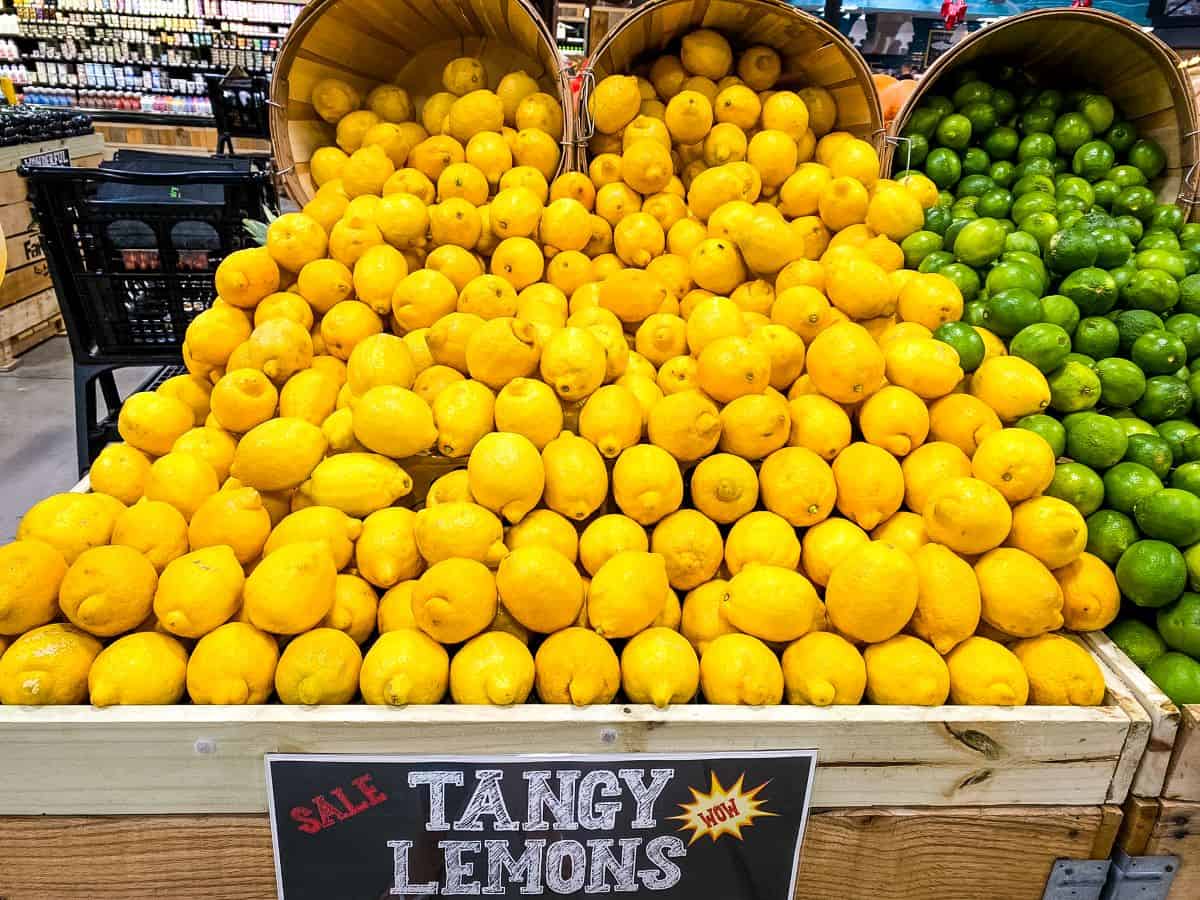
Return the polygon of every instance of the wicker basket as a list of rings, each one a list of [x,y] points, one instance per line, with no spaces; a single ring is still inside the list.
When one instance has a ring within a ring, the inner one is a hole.
[[[274,71],[271,87],[271,135],[275,156],[288,191],[298,204],[306,203],[314,191],[307,165],[315,148],[333,143],[332,128],[317,116],[309,100],[314,82],[327,77],[341,78],[365,92],[378,83],[395,81],[420,99],[440,90],[440,75],[446,62],[467,54],[482,59],[493,87],[509,71],[524,69],[540,83],[544,91],[556,97],[564,107],[564,147],[573,147],[573,125],[569,110],[562,62],[549,31],[528,0],[314,0],[305,7],[290,30]]]
[[[989,60],[1008,62],[1037,77],[1055,77],[1103,91],[1144,136],[1158,140],[1167,154],[1167,168],[1153,186],[1162,202],[1192,202],[1194,191],[1188,184],[1190,173],[1198,158],[1196,101],[1177,55],[1166,44],[1126,19],[1096,9],[1041,9],[1015,16],[971,34],[933,64],[889,128],[890,136],[900,136],[912,113],[928,93],[937,93],[944,78],[965,65],[978,66]],[[904,167],[902,144],[895,143],[887,163],[890,170]]]
[[[867,63],[850,42],[829,24],[780,0],[653,0],[628,17],[603,38],[589,63],[590,77],[585,76],[585,85],[613,74],[628,73],[648,58],[663,52],[692,30],[711,27],[741,45],[765,44],[779,51],[785,65],[778,85],[783,89],[817,85],[830,91],[837,102],[838,116],[835,127],[880,144],[884,135],[881,109]],[[588,126],[582,118],[575,123],[580,149],[578,163],[586,165]]]

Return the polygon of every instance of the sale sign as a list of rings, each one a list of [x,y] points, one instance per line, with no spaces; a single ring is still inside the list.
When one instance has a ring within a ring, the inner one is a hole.
[[[815,771],[815,751],[774,751],[732,754],[457,757],[442,758],[267,755],[267,777],[280,900],[369,900],[467,895],[501,897],[559,896],[576,897],[613,893],[665,899],[707,897],[785,900],[792,897]]]

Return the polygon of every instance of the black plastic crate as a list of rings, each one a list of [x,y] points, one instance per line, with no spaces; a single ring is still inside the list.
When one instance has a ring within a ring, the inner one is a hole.
[[[269,104],[270,82],[267,77],[259,75],[252,76],[241,70],[235,69],[224,75],[210,73],[205,75],[206,87],[219,135],[218,150],[232,153],[231,139],[235,137],[269,139]]]

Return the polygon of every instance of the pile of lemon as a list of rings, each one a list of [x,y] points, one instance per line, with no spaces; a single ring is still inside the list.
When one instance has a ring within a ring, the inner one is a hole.
[[[215,276],[220,299],[187,329],[187,374],[129,399],[119,417],[123,443],[107,447],[90,470],[91,493],[56,494],[31,508],[0,565],[0,703],[265,703],[274,692],[283,703],[468,703],[632,703],[805,704],[1097,704],[1105,692],[1098,666],[1062,629],[1098,630],[1114,617],[1119,597],[1111,571],[1085,551],[1086,524],[1070,504],[1042,495],[1054,474],[1054,453],[1036,433],[1008,426],[1049,403],[1045,378],[984,331],[988,357],[969,378],[932,330],[962,314],[959,290],[943,276],[905,271],[898,241],[919,228],[937,190],[920,175],[900,184],[882,179],[873,145],[836,129],[837,105],[824,89],[776,90],[783,62],[769,46],[735,52],[721,34],[701,29],[638,76],[606,76],[589,93],[586,119],[594,125],[589,172],[557,174],[563,112],[523,71],[490,83],[478,59],[451,61],[442,92],[415,104],[401,87],[383,84],[365,97],[336,80],[316,84],[312,104],[336,129],[336,143],[313,154],[314,199],[269,225],[266,246],[230,254]],[[414,489],[435,458],[446,473]]]

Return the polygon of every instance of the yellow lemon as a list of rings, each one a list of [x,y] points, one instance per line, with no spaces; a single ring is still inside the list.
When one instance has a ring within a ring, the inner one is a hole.
[[[122,406],[118,419],[118,429],[122,438],[127,444],[152,456],[160,456],[169,452],[172,445],[178,437],[195,425],[193,410],[177,398],[153,392],[139,392],[130,396]]]
[[[594,575],[588,590],[588,617],[591,627],[604,637],[629,637],[650,626],[662,610],[670,590],[665,559],[661,554],[650,552],[621,551],[609,558]]]
[[[491,433],[483,437],[471,451],[468,462],[469,483],[471,492],[478,502],[513,523],[517,522],[536,505],[541,498],[545,481],[545,471],[536,447],[523,435],[506,433]]]
[[[495,397],[489,388],[478,381],[458,378],[445,385],[436,395],[433,401],[433,421],[437,431],[436,442],[438,450],[446,457],[454,458],[467,456],[482,437],[493,429]]]
[[[712,640],[700,660],[700,685],[705,699],[709,704],[763,706],[777,705],[782,701],[784,690],[784,677],[779,661],[771,650],[759,639],[746,634],[725,634]]]
[[[762,123],[764,128],[781,130],[794,140],[799,140],[809,127],[810,115],[805,101],[797,94],[791,91],[773,91],[763,104]]]
[[[85,702],[88,690],[88,673],[102,647],[101,643],[90,635],[68,624],[54,623],[35,628],[16,638],[0,658],[0,703],[11,706],[75,705]]]
[[[647,433],[652,444],[664,449],[677,459],[685,462],[699,459],[709,454],[717,447],[721,434],[721,422],[718,409],[706,395],[697,390],[684,390],[665,396],[652,407],[647,422]]]
[[[883,705],[941,706],[948,700],[950,689],[950,675],[945,661],[928,643],[907,635],[899,635],[882,642],[868,646],[864,653],[867,679],[866,696],[871,703]]]
[[[274,261],[283,269],[293,272],[300,272],[307,263],[324,257],[327,249],[327,234],[316,220],[302,213],[285,213],[272,221],[268,228],[266,248]]]
[[[918,601],[908,629],[931,644],[943,655],[974,633],[979,623],[981,604],[979,585],[970,564],[943,545],[929,542],[917,550],[912,556],[918,575]]]
[[[638,634],[627,643],[621,655],[622,684],[626,695],[632,703],[652,704],[662,710],[674,703],[689,703],[699,688],[700,669],[696,653],[686,638],[670,628],[655,627]]]
[[[456,502],[473,502],[469,488],[469,477],[466,469],[457,469],[434,480],[429,487],[426,498],[426,507],[432,507],[441,503]]]
[[[759,481],[753,466],[740,457],[726,453],[718,453],[701,459],[692,472],[690,483],[692,502],[698,510],[714,522],[725,524],[734,522],[755,508],[759,492]]]
[[[541,702],[551,704],[572,704],[580,707],[611,702],[621,685],[620,663],[609,642],[595,632],[581,627],[571,627],[549,636],[540,646],[535,658],[537,694]]]
[[[277,491],[290,489],[298,486],[315,471],[327,448],[327,443],[321,429],[301,419],[284,418],[269,420],[247,432],[239,442],[229,472],[242,483],[261,491]]]
[[[831,465],[837,488],[837,510],[864,529],[872,529],[895,513],[902,503],[905,485],[902,471],[896,458],[881,448],[862,442],[853,442],[840,452]]]
[[[216,368],[223,368],[235,349],[250,337],[251,329],[250,321],[245,312],[227,303],[218,303],[198,314],[186,328],[185,342],[192,359]]]
[[[166,380],[156,389],[157,393],[175,397],[192,408],[195,418],[194,424],[201,427],[210,410],[210,395],[213,387],[210,381],[190,375],[179,375]]]
[[[530,631],[545,634],[553,633],[569,626],[577,619],[584,601],[584,585],[571,560],[552,548],[534,545],[513,549],[500,563],[495,577],[501,603],[514,619]]]
[[[871,643],[885,640],[899,633],[912,616],[917,604],[919,580],[916,565],[906,553],[881,541],[873,541],[853,548],[833,567],[825,591],[826,608],[830,621],[838,631],[854,639]]]
[[[842,408],[831,400],[818,394],[805,394],[789,400],[791,428],[788,440],[790,445],[809,449],[826,461],[834,459],[851,441],[852,428],[849,417]]]
[[[1055,474],[1055,455],[1049,444],[1038,434],[1023,428],[1005,428],[988,435],[979,444],[972,461],[973,475],[993,486],[1011,503],[1018,503],[1040,494],[1048,487]]]
[[[623,386],[614,384],[602,387],[589,397],[580,413],[579,424],[580,434],[594,444],[606,458],[615,458],[624,449],[638,442],[642,432],[642,411],[637,399],[632,392]]]
[[[419,553],[414,531],[416,515],[412,510],[401,508],[386,508],[372,513],[365,520],[355,548],[355,562],[360,575],[370,584],[386,589],[401,581],[416,578],[423,568],[423,561]]]
[[[951,443],[969,457],[973,457],[980,444],[991,434],[1000,430],[1002,426],[1000,419],[989,405],[971,394],[952,393],[937,400],[929,406],[930,422],[930,435],[934,441]]]
[[[1008,635],[1016,637],[1033,637],[1060,628],[1063,623],[1063,592],[1053,575],[1038,559],[1019,549],[1002,547],[986,553],[974,566],[981,593],[981,615],[984,621]]]
[[[869,205],[869,194],[862,182],[856,179],[844,176],[831,178],[820,190],[818,197],[818,211],[821,222],[831,230],[838,231],[856,224],[864,223]]]
[[[121,545],[95,547],[80,554],[71,564],[61,581],[58,598],[62,611],[74,625],[98,636],[109,637],[134,629],[149,614],[158,578],[157,572],[147,559],[134,549]]]
[[[106,446],[96,458],[89,470],[89,485],[93,491],[112,496],[127,505],[133,504],[142,497],[150,468],[150,460],[144,453],[126,444],[113,443]]]
[[[866,668],[862,656],[852,644],[841,637],[827,632],[815,632],[805,635],[789,645],[782,655],[782,662],[787,702],[794,705],[832,706],[860,704],[866,685]]]
[[[715,524],[700,512],[685,509],[676,511],[660,521],[652,532],[650,548],[652,552],[663,556],[666,562],[667,577],[671,587],[680,590],[690,590],[714,577],[722,562],[724,554],[723,540]]]
[[[697,376],[701,389],[720,403],[728,403],[746,395],[763,393],[769,385],[771,378],[771,357],[762,344],[745,337],[729,336],[707,341],[701,349],[693,348],[694,352],[698,352]]]
[[[188,523],[175,507],[162,501],[142,500],[119,515],[112,530],[111,544],[131,547],[147,558],[157,571],[161,572],[170,562],[188,552]]]
[[[412,491],[412,478],[392,460],[380,454],[349,452],[325,459],[313,469],[310,478],[300,486],[300,492],[320,506],[331,506],[353,516],[364,516],[390,505]]]
[[[698,654],[702,655],[713,640],[725,634],[737,633],[737,629],[729,622],[726,612],[729,582],[721,579],[715,579],[699,586],[688,593],[683,602],[681,612],[680,631],[692,645]]]
[[[419,630],[413,617],[411,601],[416,582],[413,580],[400,583],[387,591],[379,601],[377,616],[377,624],[380,634],[401,629]]]
[[[192,550],[225,545],[233,551],[239,563],[245,565],[258,558],[271,531],[271,520],[258,492],[252,488],[243,487],[232,479],[219,491],[211,495],[201,503],[190,520],[188,528],[189,544]]]
[[[275,689],[282,703],[303,705],[344,704],[351,702],[358,692],[362,655],[357,644],[344,632],[331,628],[318,628],[298,636],[288,644],[280,658],[275,673]]]
[[[472,378],[497,391],[513,379],[531,375],[537,370],[540,354],[536,330],[531,323],[518,319],[505,317],[488,320],[473,332],[466,344],[466,358],[467,368]]]
[[[515,550],[525,547],[545,547],[556,551],[573,563],[577,559],[579,538],[575,528],[567,518],[550,509],[539,509],[528,514],[520,523],[509,528],[505,540],[511,550]]]
[[[463,373],[467,372],[466,347],[471,335],[485,322],[483,318],[473,313],[454,312],[441,317],[431,326],[427,341],[433,362],[451,367]]]
[[[286,545],[318,541],[324,543],[329,551],[337,569],[343,569],[350,563],[354,550],[354,542],[361,536],[362,522],[337,509],[317,505],[291,513],[275,526],[264,547],[264,555],[268,556]]]
[[[938,398],[950,393],[964,379],[957,352],[946,343],[934,339],[916,338],[890,343],[884,352],[887,378],[889,382],[906,388],[925,400]]]
[[[859,411],[859,426],[868,442],[901,457],[905,456],[923,443],[928,433],[929,425],[928,410],[920,397],[905,388],[889,385],[874,394],[865,401]]]
[[[88,688],[91,704],[101,708],[116,705],[169,705],[179,702],[184,692],[188,654],[180,642],[169,636],[153,632],[140,632],[118,639],[97,655],[88,674]]]
[[[1067,638],[1057,635],[1044,635],[1013,644],[1012,650],[1025,670],[1029,681],[1029,699],[1033,704],[1062,706],[1067,705],[1093,706],[1102,703],[1105,693],[1104,677],[1098,664],[1085,649]]]
[[[494,408],[496,430],[523,435],[541,450],[562,431],[563,419],[562,409],[553,389],[545,383],[528,378],[517,378],[505,385],[496,396]],[[602,347],[598,355],[603,356]]]
[[[902,321],[919,323],[932,331],[946,322],[960,320],[963,309],[963,297],[958,287],[946,277],[936,273],[920,274],[913,278],[899,292],[897,311]]]
[[[473,638],[456,653],[451,663],[449,677],[450,692],[455,703],[462,704],[507,706],[525,702],[532,690],[535,677],[534,659],[525,644],[512,635],[497,631],[491,631]]]
[[[364,644],[374,631],[377,619],[378,597],[373,587],[361,577],[340,573],[336,579],[334,603],[320,625],[346,634],[358,645]]]
[[[431,408],[415,392],[393,385],[382,385],[372,388],[352,402],[354,435],[369,450],[394,458],[408,457],[429,449],[437,441],[438,433]]]
[[[59,589],[68,568],[62,556],[54,547],[36,540],[18,540],[0,547],[0,635],[18,635],[52,621],[59,613],[58,601]]]
[[[416,622],[422,631],[440,642],[448,644],[464,641],[486,629],[495,618],[497,599],[496,581],[492,573],[484,564],[470,559],[452,558],[433,564],[417,581],[412,598],[412,611]]]
[[[1024,416],[1041,412],[1050,404],[1050,390],[1044,375],[1029,362],[1014,356],[1001,356],[985,360],[970,378],[970,393],[992,408],[1003,422],[1013,422]]]
[[[279,393],[279,410],[281,416],[302,419],[318,426],[335,411],[339,386],[338,382],[325,372],[315,369],[307,369],[293,375],[287,382]]]
[[[621,511],[642,525],[651,525],[680,507],[683,497],[682,477],[677,462],[662,448],[651,445],[636,445],[623,450],[613,470],[612,481],[614,498]]]
[[[960,477],[941,481],[927,495],[922,513],[930,539],[946,545],[956,552],[966,554],[980,554],[999,546],[1008,535],[1012,524],[1012,513],[1002,494],[989,484],[976,478]]]
[[[497,565],[508,551],[503,542],[503,526],[494,513],[473,502],[452,501],[430,506],[417,512],[413,524],[413,533],[420,556],[431,564],[458,557],[478,561],[491,566]]]
[[[423,632],[412,629],[401,629],[382,633],[364,657],[360,671],[359,684],[365,704],[386,705],[397,706],[439,704],[444,697],[448,688],[450,660],[446,650]]]
[[[767,641],[782,642],[798,639],[809,630],[820,604],[815,590],[806,577],[791,569],[769,565],[751,565],[738,572],[729,582],[725,613],[730,624],[741,631]]]
[[[106,494],[60,493],[43,499],[26,511],[17,528],[16,539],[41,541],[55,548],[70,565],[83,551],[109,543],[116,521],[123,511],[120,502]]]
[[[1104,561],[1089,553],[1082,553],[1072,562],[1055,570],[1054,575],[1064,593],[1063,615],[1065,627],[1073,631],[1095,631],[1104,628],[1115,619],[1120,607],[1120,595],[1114,574]]]
[[[182,453],[170,453],[153,462],[146,484],[145,499],[166,502],[178,509],[189,521],[207,498],[217,493],[218,485],[216,475],[211,466],[198,456]]]
[[[584,399],[593,392],[604,382],[606,375],[606,356],[604,346],[591,330],[569,326],[554,333],[544,347],[539,364],[541,376],[562,399],[571,401]]]
[[[275,639],[249,624],[242,622],[230,622],[203,636],[194,649],[188,662],[186,681],[189,697],[194,704],[253,705],[265,703],[272,691],[279,650]]]
[[[279,396],[278,390],[268,377],[259,370],[251,368],[241,368],[227,372],[215,385],[211,397],[212,417],[221,428],[239,434],[247,432],[275,415]]]
[[[814,583],[823,587],[827,585],[832,571],[851,550],[871,542],[867,533],[849,520],[838,518],[829,518],[807,529],[804,535],[802,548],[805,572]]]
[[[644,553],[649,550],[649,539],[643,526],[627,516],[609,513],[594,520],[583,531],[579,540],[579,559],[585,571],[594,576],[605,563],[618,553],[626,551]]]
[[[608,492],[608,474],[602,457],[590,442],[563,430],[559,437],[549,442],[542,451],[542,465],[545,475],[544,500],[550,509],[577,521],[586,518],[604,502]]]
[[[892,182],[879,182],[869,202],[866,218],[866,223],[872,230],[897,242],[901,241],[909,235],[923,228],[924,220],[924,211],[917,197],[910,191]],[[845,166],[848,148],[844,148],[831,164],[831,171],[840,170]]]
[[[1071,504],[1054,497],[1043,496],[1033,498],[1020,503],[1013,509],[1011,530],[1006,544],[1029,553],[1051,569],[1057,569],[1073,562],[1079,557],[1087,543],[1087,525],[1079,511]]]
[[[807,357],[807,370],[814,384],[822,394],[840,403],[854,403],[866,398],[882,387],[884,380],[885,357],[865,329],[852,323],[842,322],[827,328],[818,335],[809,347]]]
[[[650,273],[637,269],[619,269],[604,279],[599,288],[599,302],[601,307],[612,312],[623,322],[633,324],[639,323],[651,316],[661,308],[667,293],[662,283]],[[635,224],[639,221],[629,217]],[[641,217],[646,214],[634,214]]]
[[[728,533],[725,546],[725,564],[730,573],[736,575],[749,566],[756,564],[796,570],[800,560],[801,546],[795,530],[787,521],[777,514],[766,511],[754,511],[737,520]]]
[[[1000,643],[981,637],[969,637],[950,652],[946,657],[950,680],[950,699],[952,703],[963,705],[1015,706],[1026,705],[1029,693],[1029,681],[1019,659]]]
[[[263,559],[247,579],[244,590],[244,610],[251,623],[265,631],[280,634],[297,634],[312,628],[322,621],[333,605],[337,573],[333,558],[325,544],[316,542],[303,542],[286,545]]]

